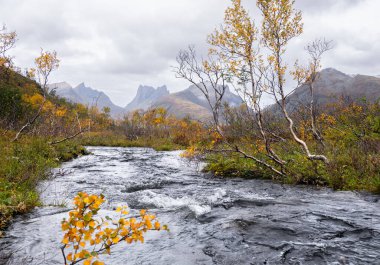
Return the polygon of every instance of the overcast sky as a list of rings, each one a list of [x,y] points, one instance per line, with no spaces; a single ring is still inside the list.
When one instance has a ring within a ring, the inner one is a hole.
[[[106,92],[117,105],[125,106],[134,96],[139,84],[158,86],[166,84],[171,92],[185,89],[188,85],[185,81],[176,79],[170,67],[176,64],[175,57],[179,50],[193,44],[201,51],[206,50],[206,36],[222,22],[225,9],[231,1],[224,0],[68,0],[0,0],[0,23],[5,23],[9,29],[17,31],[19,40],[13,52],[17,65],[23,68],[33,66],[33,60],[39,53],[41,47],[47,50],[56,50],[61,60],[61,67],[51,78],[53,82],[66,81],[74,86],[81,82],[96,89]],[[297,0],[297,7],[303,11],[305,27],[303,37],[293,42],[287,58],[294,59],[305,56],[303,48],[310,40],[323,37],[334,41],[334,49],[327,54],[323,63],[323,67],[333,67],[347,73],[357,73],[373,75],[380,75],[380,0]],[[244,3],[252,16],[256,16],[254,0],[245,0]]]

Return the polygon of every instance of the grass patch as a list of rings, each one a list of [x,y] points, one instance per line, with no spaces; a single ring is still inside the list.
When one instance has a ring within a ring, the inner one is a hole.
[[[170,138],[143,137],[135,140],[129,140],[123,135],[116,134],[113,132],[99,132],[101,133],[91,132],[93,133],[88,133],[77,139],[76,142],[83,146],[101,146],[124,147],[147,147],[155,149],[157,151],[165,151],[182,150],[187,147],[174,143]]]
[[[72,142],[67,142],[52,146],[47,143],[46,139],[35,137],[32,138],[25,136],[17,142],[12,143],[3,135],[0,139],[0,148],[2,151],[0,154],[0,230],[3,230],[11,218],[15,215],[27,212],[40,204],[39,199],[39,195],[36,189],[39,182],[47,179],[51,176],[50,169],[58,166],[60,162],[69,160],[78,156],[86,153],[85,149],[81,146]]]

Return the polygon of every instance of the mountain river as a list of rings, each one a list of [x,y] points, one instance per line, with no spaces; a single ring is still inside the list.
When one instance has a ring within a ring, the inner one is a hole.
[[[156,265],[219,264],[333,264],[341,265],[368,264],[380,264],[380,196],[357,192],[338,192],[325,188],[283,185],[264,180],[222,179],[200,172],[200,165],[193,164],[180,157],[180,152],[157,152],[151,149],[131,148],[89,147],[90,154],[64,164],[53,172],[54,177],[40,185],[42,203],[47,206],[37,208],[29,214],[17,217],[0,240],[0,264],[12,265],[35,264],[63,264],[60,248],[61,233],[60,221],[68,215],[72,198],[80,191],[98,194],[103,193],[108,200],[100,214],[107,215],[119,205],[129,205],[132,214],[143,208],[155,213],[162,224],[168,224],[170,231],[152,231],[147,233],[144,244],[138,243],[130,245],[122,243],[116,246],[110,256],[101,256],[101,260],[108,264],[152,264]]]

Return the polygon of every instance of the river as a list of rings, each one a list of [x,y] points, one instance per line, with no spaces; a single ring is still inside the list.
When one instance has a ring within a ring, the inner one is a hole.
[[[41,184],[41,200],[45,206],[36,208],[32,213],[17,217],[6,232],[6,236],[0,240],[0,264],[64,264],[59,248],[61,239],[60,222],[66,215],[71,205],[71,199],[80,191],[98,194],[103,193],[108,201],[101,213],[105,215],[120,205],[128,205],[133,213],[139,209],[146,208],[157,215],[161,222],[169,225],[170,231],[148,232],[145,244],[138,243],[133,245],[119,244],[110,256],[102,256],[102,260],[107,264],[153,264],[157,265],[220,264],[380,264],[380,196],[356,192],[337,192],[330,189],[283,185],[263,180],[221,179],[199,172],[199,165],[192,164],[179,156],[180,152],[157,152],[151,149],[132,148],[88,147],[91,154],[63,164],[60,168],[54,170],[54,178]]]

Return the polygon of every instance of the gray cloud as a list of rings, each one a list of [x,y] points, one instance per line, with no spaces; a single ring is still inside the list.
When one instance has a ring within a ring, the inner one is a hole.
[[[323,13],[332,9],[344,9],[348,7],[353,7],[358,4],[361,3],[365,2],[365,0],[322,0],[318,1],[312,0],[302,0],[300,1],[296,1],[296,8],[303,11],[303,13],[308,13],[323,14]]]
[[[16,63],[22,67],[30,67],[40,48],[57,51],[61,59],[61,68],[52,76],[52,81],[66,81],[74,85],[83,81],[94,88],[105,90],[117,104],[126,105],[134,95],[139,83],[157,86],[167,84],[170,90],[176,91],[189,86],[185,81],[176,79],[169,66],[175,65],[175,57],[179,50],[194,43],[200,51],[206,51],[206,36],[222,22],[224,11],[230,1],[212,0],[142,0],[138,1],[126,0],[64,0],[0,0],[0,18],[9,28],[18,32],[19,41],[13,52],[16,57]],[[380,10],[380,0],[297,0],[297,7],[303,11],[305,24],[305,34],[298,40],[293,42],[288,54],[289,59],[294,60],[299,57],[304,58],[303,48],[309,41],[319,37],[325,37],[334,41],[335,47],[324,61],[325,67],[334,67],[350,73],[380,74],[380,31],[377,10]],[[252,0],[244,0],[245,4],[253,16],[257,17]]]

